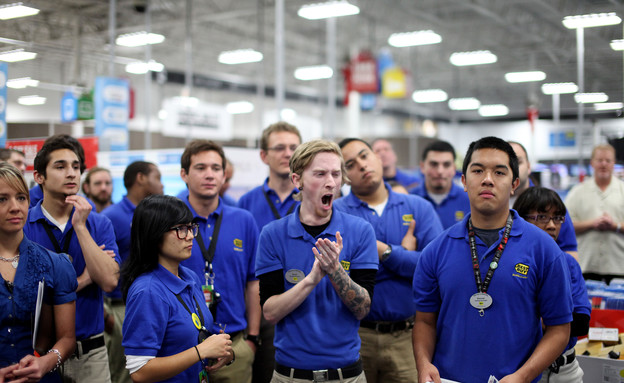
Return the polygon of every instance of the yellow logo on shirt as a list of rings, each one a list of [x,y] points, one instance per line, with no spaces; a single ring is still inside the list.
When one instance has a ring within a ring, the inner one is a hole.
[[[341,261],[340,262],[342,266],[345,271],[349,271],[350,267],[350,262],[348,261],[343,261],[345,260]]]
[[[458,222],[462,220],[463,220],[464,216],[464,212],[460,210],[455,212],[455,220]]]
[[[413,214],[406,214],[402,216],[402,220],[405,222],[409,223],[410,222],[414,219],[413,216]]]
[[[242,251],[243,243],[241,239],[234,239],[233,242],[235,247],[234,250],[237,251]]]
[[[523,275],[527,275],[529,270],[529,266],[521,263],[519,263],[515,265],[515,271]]]

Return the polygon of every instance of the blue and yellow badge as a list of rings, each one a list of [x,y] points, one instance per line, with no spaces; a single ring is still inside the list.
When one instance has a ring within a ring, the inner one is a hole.
[[[413,214],[404,214],[402,217],[403,225],[409,225],[410,222],[413,221]]]
[[[233,242],[235,247],[234,248],[235,251],[242,251],[243,249],[243,243],[241,239],[237,239],[237,238],[233,240]]]
[[[192,313],[192,315],[191,315],[193,323],[198,330],[200,330],[202,327],[201,321],[196,313]]]
[[[463,211],[459,210],[457,211],[455,211],[455,219],[457,222],[462,221],[465,215]]]
[[[514,267],[515,273],[512,274],[513,276],[518,277],[524,279],[526,279],[529,271],[529,266],[525,264],[521,263],[517,263]]]
[[[350,267],[350,262],[348,261],[343,261],[345,260],[341,261],[340,262],[342,266],[345,271],[349,271]]]

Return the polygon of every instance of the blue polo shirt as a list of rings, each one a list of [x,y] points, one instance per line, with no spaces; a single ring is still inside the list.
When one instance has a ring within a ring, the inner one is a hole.
[[[381,216],[352,193],[336,201],[335,208],[368,221],[373,226],[376,239],[392,246],[391,256],[385,261],[380,263],[375,286],[374,297],[369,314],[365,319],[371,321],[395,321],[407,319],[415,314],[415,307],[404,297],[412,295],[412,285],[413,275],[422,249],[443,231],[442,226],[431,205],[422,198],[393,192],[390,186],[386,183],[385,188],[389,191],[388,201]],[[406,233],[412,219],[416,220],[416,225],[414,233],[417,239],[417,251],[408,251],[401,246],[401,242]]]
[[[403,171],[397,168],[396,172],[394,177],[384,177],[384,181],[388,182],[395,181],[407,188],[412,187],[422,182],[421,178],[415,174],[411,174]]]
[[[573,303],[573,313],[578,314],[583,314],[591,317],[591,305],[587,293],[585,283],[579,263],[573,256],[565,252],[563,256],[564,256],[569,269],[571,287],[571,291]],[[577,337],[570,337],[570,341],[566,347],[566,350],[573,348],[577,342]]]
[[[73,266],[77,276],[82,275],[86,266],[84,257],[79,243],[71,222],[74,212],[73,208],[64,232],[62,232],[42,214],[41,201],[29,210],[26,226],[24,226],[24,232],[28,238],[50,250],[55,251],[54,245],[48,236],[43,225],[48,225],[62,249],[69,237],[70,244],[67,253],[71,258]],[[76,340],[82,340],[104,331],[103,296],[103,291],[97,284],[93,283],[77,292],[76,309]],[[105,250],[113,250],[116,254],[115,261],[121,263],[118,253],[118,249],[112,224],[107,217],[92,211],[87,218],[86,226],[96,244],[105,246]]]
[[[217,306],[217,312],[214,319],[215,323],[212,329],[212,333],[219,333],[220,328],[216,323],[227,324],[226,332],[231,333],[242,330],[247,328],[245,297],[246,283],[255,280],[255,258],[258,236],[258,230],[251,214],[245,210],[223,204],[220,197],[218,207],[207,219],[197,214],[186,197],[184,201],[193,213],[194,220],[199,224],[199,229],[207,251],[209,247],[215,223],[219,215],[223,213],[223,217],[218,237],[213,264],[213,269],[215,276],[214,285],[215,289],[221,296],[221,301]],[[195,272],[203,283],[205,283],[205,260],[195,237],[191,258],[184,260],[181,264]]]
[[[424,183],[410,190],[410,194],[418,195],[431,203],[440,219],[442,225],[445,229],[462,220],[470,211],[470,204],[468,196],[461,186],[452,183],[449,193],[443,201],[438,205],[430,196],[426,188]]]
[[[572,304],[568,267],[562,253],[553,240],[544,231],[520,218],[515,211],[511,209],[514,219],[509,239],[490,284],[488,293],[493,299],[492,307],[486,309],[483,317],[469,303],[470,298],[477,290],[474,276],[466,224],[470,216],[448,229],[424,249],[414,277],[414,298],[417,310],[423,312],[438,312],[436,341],[433,362],[443,378],[465,382],[486,382],[491,374],[500,379],[520,368],[533,352],[542,336],[541,317],[547,326],[569,323],[572,319]],[[498,244],[494,244],[488,248],[477,236],[476,241],[482,279],[486,274]],[[503,229],[498,235],[502,239]]]
[[[126,355],[143,356],[165,357],[177,354],[193,347],[198,344],[198,330],[193,323],[191,315],[177,299],[176,295],[180,296],[192,313],[197,313],[197,304],[204,318],[204,326],[208,329],[213,328],[213,319],[206,305],[201,288],[201,282],[195,273],[180,265],[178,270],[180,279],[159,264],[156,269],[140,275],[130,287],[128,292],[122,342]],[[202,367],[198,360],[195,364],[179,374],[162,382],[177,382],[184,383],[197,381]]]
[[[300,305],[276,324],[274,343],[276,349],[275,360],[280,364],[294,368],[306,369],[339,368],[353,363],[359,359],[360,341],[358,333],[359,321],[341,300],[328,277],[324,277]],[[340,254],[340,260],[347,273],[352,269],[378,269],[378,259],[374,232],[370,224],[359,218],[340,211],[334,208],[329,226],[315,239],[301,225],[298,207],[295,213],[269,224],[263,228],[259,239],[256,276],[277,270],[301,272],[306,275],[310,273],[315,260],[312,249],[315,245],[317,238],[326,238],[336,242],[335,234],[339,231],[343,239],[343,248]],[[284,291],[291,289],[295,285],[284,278]]]
[[[226,194],[220,197],[223,203],[227,205],[236,207],[237,206],[237,202],[233,198]],[[177,194],[176,197],[184,201],[188,199],[189,192],[188,189],[184,189]]]
[[[266,193],[281,217],[287,216],[288,212],[292,212],[301,202],[294,200],[293,195],[297,193],[298,189],[294,188],[288,197],[282,203],[276,192],[268,187],[268,176],[263,184],[251,190],[245,194],[240,198],[237,206],[248,211],[252,214],[256,221],[259,229],[261,229],[267,224],[277,219],[275,216],[266,199],[265,194]]]
[[[136,207],[125,195],[119,203],[111,205],[102,211],[101,214],[109,218],[113,226],[120,257],[122,263],[129,257],[131,242],[131,227],[133,216]],[[113,292],[105,294],[111,298],[118,299],[122,299],[121,287],[121,279],[116,289]]]
[[[43,191],[40,185],[36,183],[29,191],[29,195],[30,201],[29,208],[31,208],[37,205],[43,198]],[[91,205],[94,212],[96,209],[96,207],[93,201],[85,196],[81,194]]]

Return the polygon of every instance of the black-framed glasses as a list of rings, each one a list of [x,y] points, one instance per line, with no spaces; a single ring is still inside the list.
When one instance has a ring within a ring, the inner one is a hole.
[[[565,222],[565,216],[550,216],[543,214],[537,214],[535,215],[526,215],[525,218],[530,220],[544,224],[547,224],[552,219],[554,223],[560,225]]]
[[[288,145],[290,146],[284,145],[279,145],[272,147],[268,148],[268,150],[278,152],[276,153],[281,153],[285,151],[287,148],[290,149],[291,152],[293,152],[297,149],[298,145]]]
[[[182,225],[174,227],[168,230],[175,230],[178,238],[182,240],[182,239],[186,239],[188,237],[188,233],[191,232],[192,233],[194,237],[196,237],[198,233],[199,225],[196,223],[191,223],[193,224]]]

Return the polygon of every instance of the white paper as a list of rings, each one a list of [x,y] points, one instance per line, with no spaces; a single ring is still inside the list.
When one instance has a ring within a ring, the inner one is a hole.
[[[498,379],[491,375],[490,376],[488,380],[488,383],[497,383],[499,382]]]
[[[43,299],[45,283],[45,279],[41,280],[43,281],[39,281],[38,286],[36,305],[35,311],[34,326],[32,344],[33,349],[35,349],[40,317]]]

